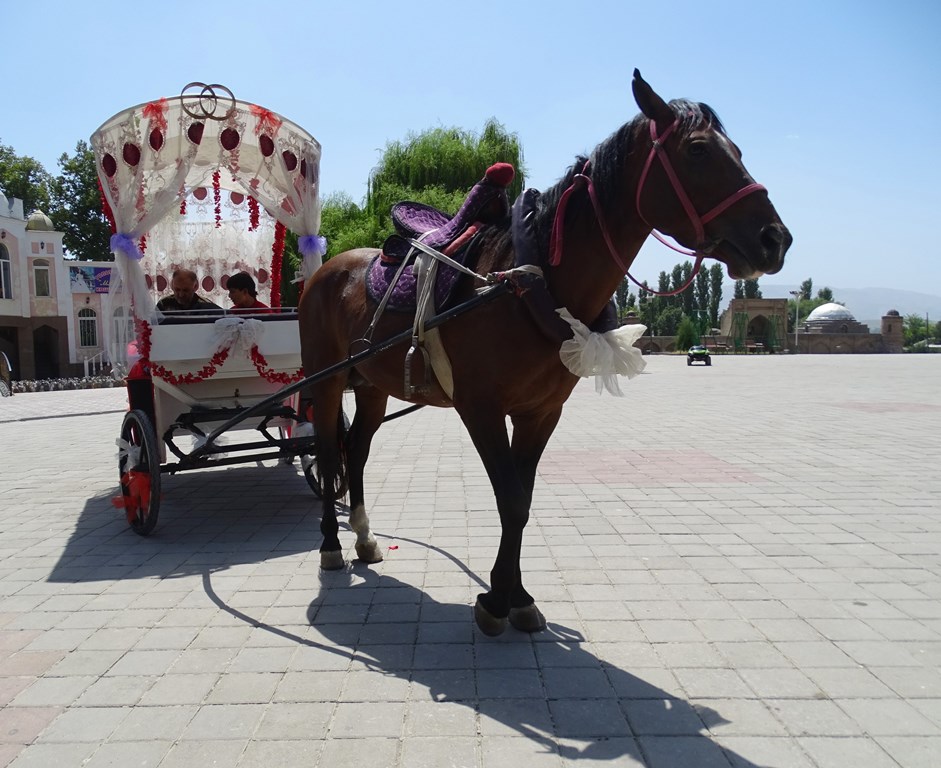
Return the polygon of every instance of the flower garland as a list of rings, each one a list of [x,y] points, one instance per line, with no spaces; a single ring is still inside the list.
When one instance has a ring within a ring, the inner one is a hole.
[[[139,342],[139,351],[141,358],[149,363],[151,374],[169,383],[176,385],[197,383],[215,375],[228,358],[230,348],[225,348],[215,353],[208,364],[195,373],[176,374],[163,366],[150,361],[151,339],[152,327],[145,321],[135,318],[135,328]],[[268,362],[257,346],[253,345],[250,351],[250,357],[259,375],[269,382],[287,385],[301,380],[305,376],[302,368],[293,374],[275,371],[270,368]]]
[[[272,250],[271,275],[271,297],[270,305],[273,307],[280,307],[281,303],[281,281],[282,263],[286,231],[286,227],[282,222],[278,221],[275,226],[274,241]]]
[[[138,246],[141,254],[145,254],[147,245],[147,241],[146,234],[143,234],[140,239]]]
[[[258,349],[257,345],[253,345],[250,352],[251,359],[260,376],[271,383],[278,383],[286,385],[299,381],[304,378],[303,367],[293,374],[278,372],[274,371],[268,367],[268,362]]]
[[[212,175],[214,202],[215,225],[216,229],[221,227],[221,194],[220,173],[217,169]]]
[[[259,226],[259,204],[256,198],[249,196],[248,199],[248,206],[250,214],[250,222],[249,231],[252,232],[256,231]]]

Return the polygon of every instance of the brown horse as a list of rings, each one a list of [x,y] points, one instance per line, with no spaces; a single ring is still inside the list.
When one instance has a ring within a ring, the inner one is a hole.
[[[602,313],[651,229],[661,230],[682,244],[724,262],[731,278],[751,278],[780,270],[791,238],[765,193],[743,167],[740,153],[709,106],[684,100],[665,103],[634,70],[633,93],[642,113],[597,146],[590,159],[580,158],[557,185],[543,194],[533,223],[549,293],[558,304],[587,325]],[[559,347],[542,334],[521,300],[510,293],[441,325],[440,336],[453,368],[453,399],[434,382],[429,392],[411,397],[412,402],[456,409],[471,437],[492,483],[502,529],[489,592],[478,596],[474,619],[485,634],[500,634],[508,621],[519,630],[534,631],[545,628],[545,620],[523,585],[520,569],[522,534],[528,519],[538,462],[560,418],[563,406],[578,380],[560,361]],[[364,504],[363,476],[372,438],[384,418],[388,398],[403,396],[404,343],[358,363],[353,369],[311,385],[308,392],[318,433],[317,460],[323,484],[321,566],[327,570],[343,567],[333,487],[345,449],[350,495],[350,525],[356,535],[356,554],[362,562],[380,562],[382,555],[370,528]],[[358,249],[335,256],[314,275],[300,300],[299,317],[304,370],[314,373],[346,359],[374,317],[376,306],[366,292],[365,273],[377,250]],[[482,233],[477,273],[501,272],[514,265],[514,244],[506,227],[495,226]],[[373,337],[387,339],[411,326],[412,317],[385,312]],[[348,385],[355,390],[355,417],[344,441],[341,423],[341,395]],[[567,201],[557,229],[564,235],[556,266],[549,265],[549,247],[557,209],[564,196]],[[474,280],[465,278],[463,298],[474,296]],[[507,436],[506,416],[513,422],[512,440]]]

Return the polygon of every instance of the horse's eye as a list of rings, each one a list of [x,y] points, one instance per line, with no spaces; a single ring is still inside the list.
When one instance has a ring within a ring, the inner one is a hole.
[[[695,141],[690,144],[688,150],[690,156],[696,158],[704,157],[708,152],[708,147],[706,141]]]

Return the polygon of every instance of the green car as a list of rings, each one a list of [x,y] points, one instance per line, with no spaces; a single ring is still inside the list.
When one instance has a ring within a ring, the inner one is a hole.
[[[687,356],[687,365],[690,366],[695,362],[704,362],[706,366],[711,366],[711,358],[708,349],[701,345],[695,345],[689,348]]]

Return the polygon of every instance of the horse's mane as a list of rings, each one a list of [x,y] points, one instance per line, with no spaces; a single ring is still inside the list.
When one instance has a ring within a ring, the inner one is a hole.
[[[583,173],[590,160],[588,173],[592,179],[599,202],[606,217],[623,214],[623,196],[624,168],[632,151],[633,137],[640,123],[647,124],[648,118],[641,113],[619,128],[595,148],[590,158],[579,154],[560,180],[541,194],[535,224],[540,255],[547,257],[555,212],[565,191],[570,187],[576,175]],[[715,111],[706,104],[685,99],[675,99],[668,104],[679,121],[676,129],[677,135],[683,135],[705,124],[725,134],[724,126]],[[495,254],[506,254],[512,243],[509,231],[502,229],[491,232],[493,240],[488,242]],[[567,209],[579,215],[590,210],[591,205],[587,195],[572,195]],[[505,262],[503,269],[511,265]]]
[[[541,198],[538,226],[540,244],[543,252],[547,251],[550,233],[556,209],[565,190],[569,188],[577,174],[583,173],[586,165],[590,161],[588,173],[591,177],[601,206],[606,216],[618,214],[617,208],[623,206],[623,191],[624,169],[633,148],[633,137],[639,125],[647,123],[648,117],[639,114],[619,128],[595,148],[590,157],[578,156],[575,162],[555,185],[544,192]],[[704,124],[725,134],[725,129],[715,111],[706,104],[685,99],[672,100],[669,105],[679,121],[676,130],[679,135],[684,135]],[[586,194],[571,198],[569,204],[572,209],[580,208],[586,210],[591,206]]]

